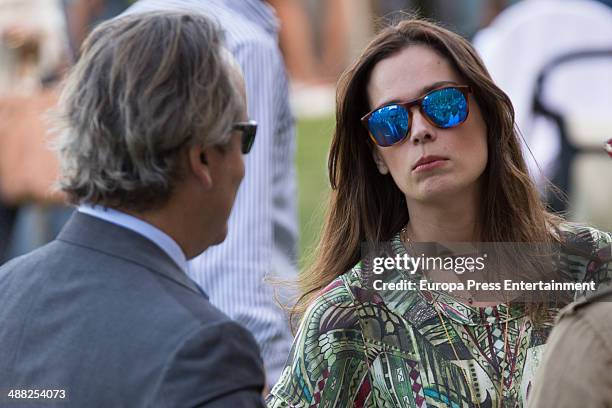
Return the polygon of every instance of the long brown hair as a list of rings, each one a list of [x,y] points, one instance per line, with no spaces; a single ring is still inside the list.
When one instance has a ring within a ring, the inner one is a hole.
[[[551,242],[556,240],[549,227],[557,225],[560,219],[548,212],[529,176],[521,150],[518,132],[515,127],[514,112],[510,99],[492,80],[484,65],[469,42],[455,33],[423,20],[409,19],[384,29],[373,39],[360,56],[342,75],[338,83],[336,121],[328,163],[331,191],[321,238],[312,265],[302,273],[299,281],[301,296],[293,309],[292,318],[300,316],[319,291],[340,275],[352,268],[359,261],[361,244],[388,241],[408,222],[409,216],[404,194],[398,188],[390,175],[380,175],[372,156],[373,145],[359,119],[369,111],[367,88],[371,72],[376,64],[410,46],[418,44],[427,46],[444,56],[472,89],[474,97],[480,108],[487,127],[488,162],[482,178],[483,195],[478,226],[482,242]]]

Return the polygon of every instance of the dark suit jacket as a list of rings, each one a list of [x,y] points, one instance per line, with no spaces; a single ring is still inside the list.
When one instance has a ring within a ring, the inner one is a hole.
[[[0,269],[0,407],[27,406],[113,407],[263,407],[261,394],[264,383],[263,369],[258,347],[250,333],[210,304],[207,297],[161,249],[144,237],[127,229],[87,215],[75,213],[56,240],[38,250],[9,262]],[[10,389],[65,389],[66,400],[17,400],[6,397]]]

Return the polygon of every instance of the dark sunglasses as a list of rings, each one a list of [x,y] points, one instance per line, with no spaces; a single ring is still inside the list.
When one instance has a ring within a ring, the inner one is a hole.
[[[391,146],[400,142],[407,138],[410,132],[412,117],[411,107],[418,106],[421,113],[432,126],[444,129],[452,128],[460,125],[467,119],[469,111],[468,95],[471,91],[470,86],[461,86],[451,86],[433,90],[421,97],[410,101],[399,103],[391,103],[375,109],[364,116],[361,121],[368,131],[373,141],[380,146]]]
[[[252,148],[255,138],[257,130],[257,124],[255,120],[251,120],[244,122],[239,122],[233,125],[232,128],[233,131],[240,131],[242,134],[241,144],[241,148],[242,154],[248,154]]]

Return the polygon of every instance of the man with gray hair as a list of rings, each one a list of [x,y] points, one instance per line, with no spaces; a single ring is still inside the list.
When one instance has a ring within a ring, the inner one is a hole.
[[[147,13],[104,22],[85,42],[80,59],[67,80],[61,102],[62,131],[57,143],[62,165],[62,188],[79,208],[55,241],[0,268],[0,406],[21,406],[39,399],[74,407],[262,407],[263,367],[253,335],[212,306],[204,292],[186,275],[187,261],[226,238],[229,213],[245,171],[242,155],[251,149],[257,125],[247,119],[243,80],[230,54],[222,46],[221,32],[207,17],[178,13]]]
[[[271,6],[264,0],[138,0],[126,13],[137,13],[164,10],[178,10],[194,14],[202,14],[217,21],[225,34],[227,48],[235,58],[244,73],[249,115],[258,122],[258,143],[245,161],[247,173],[238,193],[228,224],[228,236],[224,242],[190,261],[189,275],[210,295],[211,302],[229,316],[251,331],[261,348],[267,383],[270,388],[278,381],[291,348],[292,338],[287,315],[277,303],[291,304],[296,292],[281,285],[271,285],[275,281],[293,281],[297,279],[297,254],[298,232],[295,166],[295,132],[294,119],[289,105],[287,76],[277,37],[279,23]]]

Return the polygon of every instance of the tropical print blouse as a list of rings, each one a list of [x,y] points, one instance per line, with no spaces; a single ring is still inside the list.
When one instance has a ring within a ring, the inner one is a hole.
[[[539,320],[537,325],[522,308],[510,306],[473,307],[442,292],[406,291],[376,291],[365,287],[362,261],[352,269],[336,279],[321,292],[302,319],[288,362],[279,381],[266,399],[268,408],[291,407],[484,407],[525,407],[533,378],[558,309],[549,308],[550,319]],[[578,282],[592,280],[608,286],[612,275],[611,249],[612,235],[590,228],[565,225],[562,231],[562,240],[590,252],[591,257],[562,254],[562,260]],[[394,251],[403,255],[406,249],[397,234],[392,241]]]

